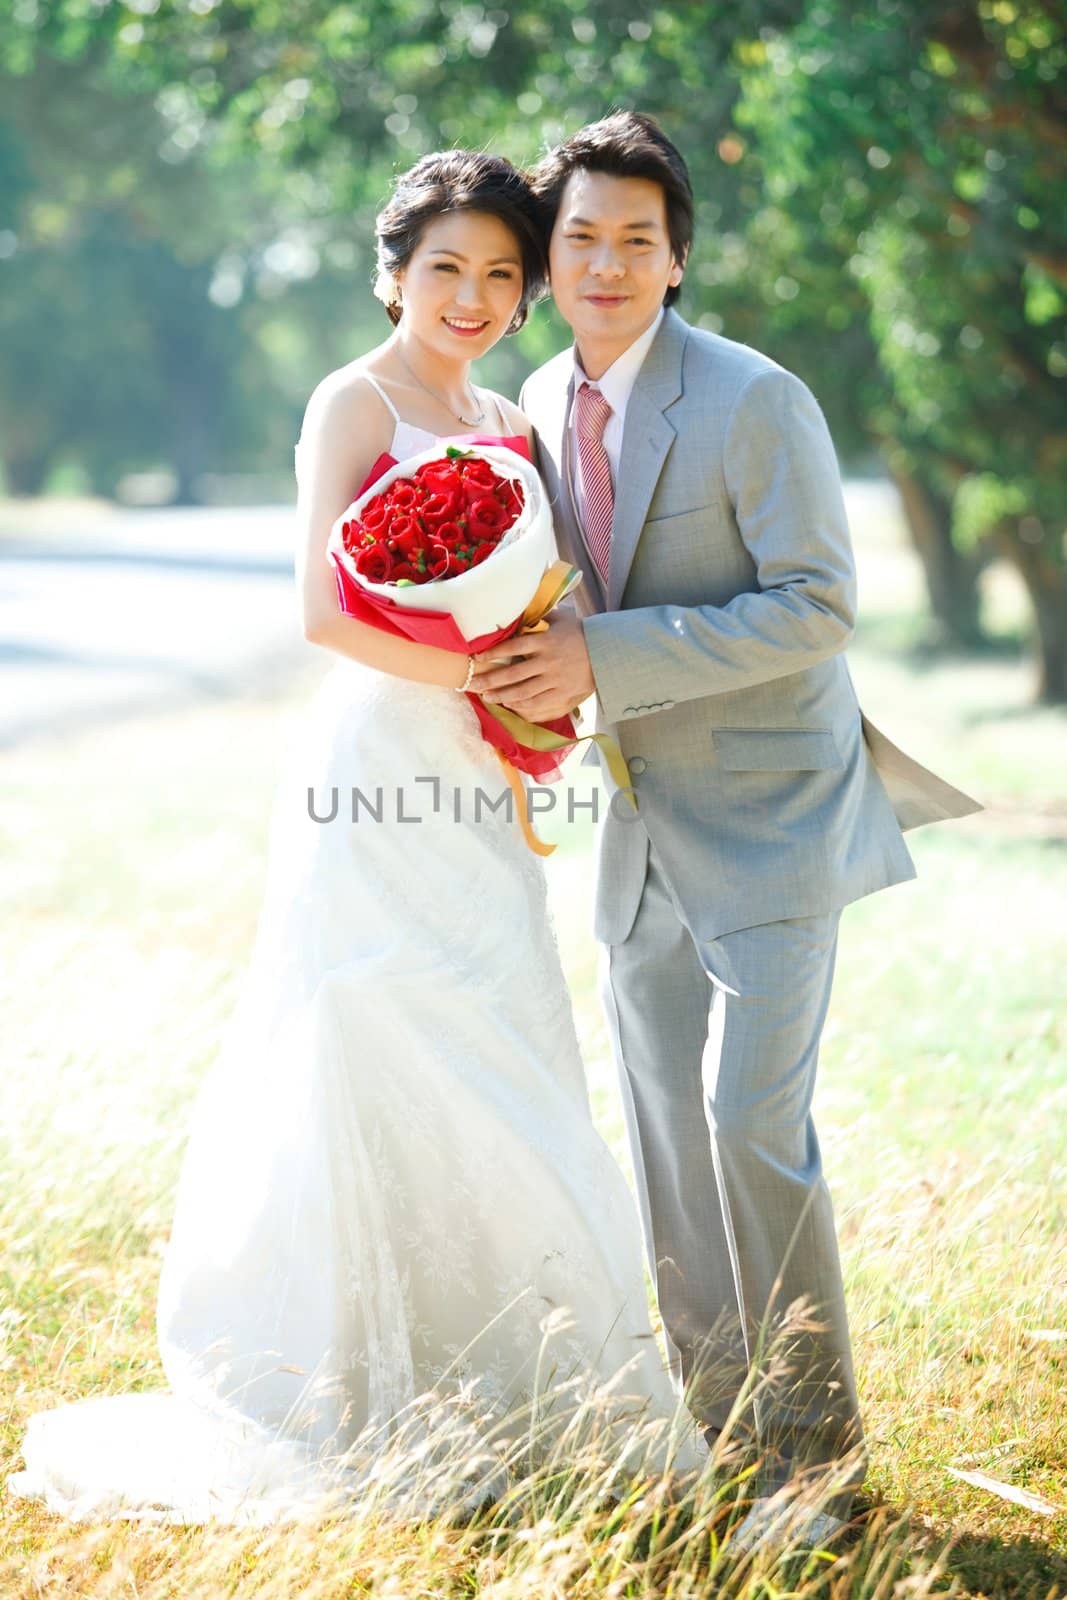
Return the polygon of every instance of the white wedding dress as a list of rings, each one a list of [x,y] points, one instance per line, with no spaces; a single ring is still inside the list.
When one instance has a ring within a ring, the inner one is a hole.
[[[501,1421],[536,1398],[600,1395],[611,1380],[619,1414],[675,1419],[663,1433],[677,1466],[698,1466],[704,1451],[677,1400],[649,1323],[636,1209],[621,1172],[592,1124],[572,1014],[547,909],[544,871],[505,812],[475,811],[477,790],[497,800],[507,786],[464,695],[397,679],[339,658],[314,695],[273,806],[266,893],[249,969],[218,1057],[196,1103],[160,1289],[157,1330],[169,1390],[79,1401],[32,1417],[24,1443],[26,1466],[8,1485],[73,1518],[264,1522],[302,1515],[329,1493],[381,1493],[374,1476],[388,1456],[394,1493],[411,1504],[412,1480],[445,1460],[444,1498],[501,1490]],[[427,448],[434,437],[399,421],[392,452],[399,457]]]

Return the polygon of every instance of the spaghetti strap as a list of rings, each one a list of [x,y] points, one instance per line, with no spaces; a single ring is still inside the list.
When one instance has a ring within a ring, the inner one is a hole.
[[[508,425],[497,397],[493,392],[485,389],[475,390],[483,398],[483,410],[485,399],[491,400],[496,415],[497,425],[502,436],[508,433]]]
[[[408,423],[402,418],[380,382],[369,372],[364,371],[359,375],[372,386],[390,412],[397,427],[406,427],[413,428],[418,432],[432,432],[417,425]],[[497,397],[492,391],[471,386],[476,394],[481,398],[484,410],[485,401],[491,402],[496,416],[496,424],[502,435],[507,434],[509,426]]]
[[[401,423],[402,419],[380,383],[369,373],[365,371],[360,374],[374,389],[387,407],[397,424]]]

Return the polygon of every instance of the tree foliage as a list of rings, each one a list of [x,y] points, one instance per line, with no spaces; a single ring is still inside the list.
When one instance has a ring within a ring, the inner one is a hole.
[[[1067,214],[1062,201],[1067,152],[1067,36],[1060,7],[1035,0],[987,0],[966,4],[887,0],[864,10],[821,0],[793,28],[769,38],[746,80],[740,119],[754,132],[782,209],[824,231],[866,301],[889,400],[869,411],[891,467],[925,472],[953,507],[953,530],[958,547],[993,538],[1018,566],[1035,606],[1043,695],[1067,699],[1067,493]]]
[[[1067,49],[1057,0],[877,0],[862,9],[834,0],[638,7],[633,0],[556,0],[505,10],[471,0],[126,0],[3,0],[0,68],[40,109],[0,125],[5,235],[20,242],[0,268],[39,319],[61,286],[55,206],[78,212],[98,254],[75,269],[103,273],[104,235],[151,237],[189,272],[184,349],[215,348],[217,369],[199,387],[222,395],[253,347],[263,355],[251,393],[268,392],[271,357],[313,357],[290,308],[314,327],[314,358],[338,364],[360,308],[354,288],[369,281],[372,218],[393,173],[430,147],[489,144],[520,161],[614,105],[638,105],[659,115],[689,156],[698,198],[698,242],[687,278],[685,308],[694,319],[756,344],[813,384],[844,454],[877,447],[902,490],[937,610],[958,638],[976,632],[975,552],[995,542],[1018,564],[1034,601],[1045,694],[1067,697],[1067,593],[1063,547],[1067,436],[1062,395],[1067,368],[1067,228],[1061,196],[1067,140]],[[563,339],[559,323],[542,314],[495,356],[494,377],[509,384]],[[68,348],[86,309],[74,292],[58,315]],[[50,382],[43,375],[23,431],[44,427]],[[43,271],[12,277],[25,238]],[[262,291],[217,299],[220,278]],[[0,321],[0,344],[17,346],[21,329]],[[77,111],[58,114],[57,74]],[[29,360],[34,315],[21,328]],[[132,421],[126,436],[135,455],[142,445]],[[54,147],[42,177],[39,146]],[[121,369],[135,370],[119,338]]]

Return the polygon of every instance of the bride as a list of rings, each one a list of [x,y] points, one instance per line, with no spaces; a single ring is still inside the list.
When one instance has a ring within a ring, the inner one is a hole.
[[[500,794],[502,772],[463,693],[469,659],[387,635],[339,613],[326,535],[383,452],[400,459],[464,432],[504,436],[520,449],[532,430],[515,406],[470,382],[469,364],[522,322],[544,286],[544,257],[533,201],[522,176],[502,158],[453,151],[426,157],[400,179],[378,222],[379,285],[395,331],[368,355],[328,375],[310,396],[296,453],[299,538],[297,577],[305,634],[336,658],[310,706],[273,806],[266,892],[249,969],[219,1054],[196,1103],[159,1295],[158,1335],[169,1391],[86,1400],[33,1417],[13,1489],[70,1516],[243,1521],[290,1517],[342,1480],[357,1493],[391,1442],[425,1441],[449,1402],[482,1450],[465,1461],[461,1480],[500,1487],[500,1451],[484,1450],[494,1422],[559,1395],[613,1395],[621,1415],[676,1420],[671,1460],[692,1465],[702,1453],[680,1411],[649,1323],[636,1212],[622,1175],[591,1121],[576,1034],[548,914],[543,869],[507,813],[472,805],[476,792]],[[349,808],[352,791],[388,804]]]

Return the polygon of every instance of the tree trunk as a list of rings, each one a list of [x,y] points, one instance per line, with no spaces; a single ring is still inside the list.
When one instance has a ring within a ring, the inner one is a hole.
[[[948,499],[917,474],[889,464],[890,475],[900,495],[910,536],[923,568],[930,605],[935,617],[952,643],[967,648],[974,648],[983,644],[978,583],[979,562],[961,553],[953,543],[951,535],[951,505]]]
[[[29,497],[41,494],[52,466],[52,452],[29,453],[5,455],[3,459],[4,479],[8,495],[12,497]]]
[[[999,541],[1004,552],[1020,572],[1032,604],[1038,669],[1037,698],[1043,702],[1060,705],[1067,704],[1067,569],[1049,547],[1050,536],[1047,532],[1040,542],[1024,539],[1019,532],[1020,524],[1014,524],[1000,530]],[[1032,527],[1034,519],[1026,519],[1027,525]]]
[[[209,375],[191,363],[173,373],[171,380],[171,392],[174,408],[174,427],[170,445],[171,464],[178,480],[171,502],[175,506],[193,506],[202,503],[197,485],[208,458],[210,424],[213,419],[216,399]]]

